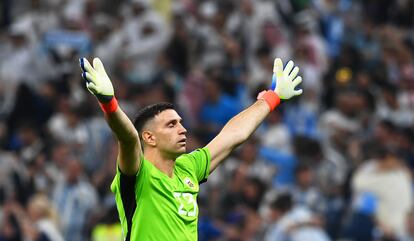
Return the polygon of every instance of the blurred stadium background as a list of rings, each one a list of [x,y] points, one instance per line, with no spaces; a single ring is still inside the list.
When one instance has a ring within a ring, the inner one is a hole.
[[[115,172],[116,144],[94,98],[88,94],[81,79],[78,58],[99,56],[106,66],[123,109],[132,117],[139,107],[164,100],[175,103],[189,130],[189,150],[202,146],[216,134],[227,120],[254,101],[256,94],[270,84],[273,58],[292,59],[301,68],[303,96],[286,102],[271,114],[251,139],[237,150],[203,185],[199,198],[199,240],[233,241],[326,240],[414,240],[413,194],[414,136],[414,0],[408,0],[180,0],[1,0],[0,7],[0,241],[110,241],[122,240],[114,200],[108,188]]]

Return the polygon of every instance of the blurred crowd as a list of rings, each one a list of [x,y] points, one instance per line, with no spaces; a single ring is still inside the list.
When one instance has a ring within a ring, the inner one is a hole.
[[[203,184],[199,196],[199,241],[323,241],[327,240],[384,241],[414,241],[413,187],[414,153],[414,0],[127,0],[109,1],[85,0],[2,0],[0,10],[0,241],[110,241],[122,240],[114,199],[109,187],[116,170],[117,145],[93,96],[88,93],[81,78],[78,57],[100,57],[105,65],[122,108],[132,118],[139,108],[157,102],[165,101],[174,103],[189,131],[188,151],[204,146],[231,117],[254,102],[258,92],[270,87],[273,59],[278,56],[286,62],[291,59],[301,68],[303,96],[282,103],[265,121],[248,141],[237,149]]]

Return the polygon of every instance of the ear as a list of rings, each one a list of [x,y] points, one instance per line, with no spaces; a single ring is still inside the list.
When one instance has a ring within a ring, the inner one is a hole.
[[[156,139],[152,132],[147,130],[146,130],[142,132],[142,138],[145,143],[150,146],[155,146],[156,144]]]

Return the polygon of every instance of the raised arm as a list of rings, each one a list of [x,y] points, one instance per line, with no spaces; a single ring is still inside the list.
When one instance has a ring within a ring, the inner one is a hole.
[[[80,64],[82,71],[82,78],[86,81],[86,85],[89,91],[96,96],[102,109],[105,114],[105,118],[108,124],[117,138],[119,147],[118,160],[119,167],[122,173],[126,175],[135,175],[139,169],[141,164],[142,151],[140,144],[139,136],[133,124],[127,116],[118,105],[117,101],[114,95],[114,90],[111,81],[107,75],[103,65],[99,58],[95,58],[93,61],[93,68],[85,57],[80,59]]]
[[[279,103],[281,99],[289,99],[294,96],[302,94],[302,90],[295,90],[295,88],[302,80],[301,76],[296,77],[299,71],[298,66],[294,67],[293,61],[289,61],[284,70],[281,59],[277,58],[274,63],[272,86],[270,90],[261,92],[258,97],[258,100],[252,105],[234,117],[226,124],[218,135],[206,146],[209,150],[211,155],[210,173],[228,156],[233,149],[248,139],[249,137],[256,129],[265,118]]]

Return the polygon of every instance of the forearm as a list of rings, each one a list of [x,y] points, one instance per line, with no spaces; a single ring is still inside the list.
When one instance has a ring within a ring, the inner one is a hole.
[[[275,58],[274,65],[271,89],[260,92],[257,98],[258,100],[251,106],[234,117],[227,123],[219,134],[206,146],[210,152],[211,156],[210,172],[212,172],[229,153],[238,145],[247,140],[269,113],[271,111],[279,105],[281,99],[289,99],[294,96],[300,95],[303,90],[295,90],[295,87],[301,82],[302,78],[298,76],[299,68],[294,66],[293,61],[289,61],[285,68],[283,70],[283,64],[281,59]]]
[[[134,126],[130,120],[120,107],[118,107],[116,111],[111,113],[105,113],[105,118],[108,124],[120,143],[128,144],[132,144],[133,145],[137,143],[139,143],[139,137],[137,132]]]
[[[117,138],[119,146],[118,158],[119,167],[122,172],[127,175],[135,175],[139,169],[142,155],[141,146],[138,133],[131,121],[118,105],[112,84],[106,72],[102,63],[99,58],[94,58],[92,67],[87,59],[81,57],[80,62],[80,66],[82,70],[82,76],[86,83],[87,88],[98,100],[101,108],[105,115],[105,118],[108,124]]]
[[[135,175],[139,169],[141,164],[140,157],[142,156],[141,145],[138,133],[130,120],[122,110],[118,107],[116,111],[111,113],[105,113],[105,118],[108,124],[116,136],[118,140],[118,144],[119,150],[117,159],[119,167],[122,173],[126,175]]]
[[[231,146],[236,146],[246,141],[262,122],[270,112],[270,109],[267,103],[263,100],[257,100],[254,104],[249,107],[232,118],[223,128],[219,135],[224,135]]]
[[[270,108],[268,104],[263,100],[257,100],[255,103],[234,117],[225,125],[221,131],[206,147],[209,149],[211,156],[210,172],[212,172],[230,153],[233,149],[248,139],[251,134],[255,131],[260,124],[270,112]]]

